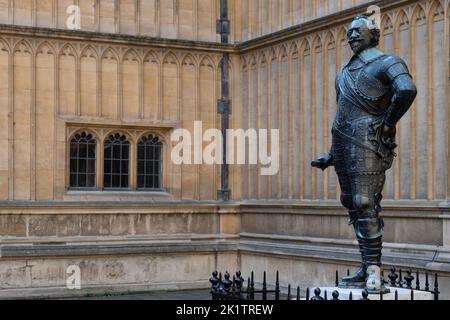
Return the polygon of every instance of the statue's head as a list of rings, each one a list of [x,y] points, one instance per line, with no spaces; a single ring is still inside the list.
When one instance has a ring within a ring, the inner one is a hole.
[[[347,34],[347,38],[353,52],[357,54],[369,48],[378,46],[380,38],[380,30],[376,24],[374,20],[372,20],[366,16],[357,16],[352,22],[349,27]]]

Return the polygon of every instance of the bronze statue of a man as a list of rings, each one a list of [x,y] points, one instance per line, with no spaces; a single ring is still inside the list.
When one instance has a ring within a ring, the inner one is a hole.
[[[349,210],[350,222],[354,227],[362,256],[362,267],[354,274],[342,279],[340,286],[345,287],[365,288],[371,293],[379,293],[385,290],[381,281],[381,262],[384,221],[380,218],[382,193],[385,182],[385,171],[391,168],[395,154],[396,125],[409,109],[415,99],[417,91],[405,62],[397,56],[385,54],[376,48],[379,43],[380,31],[375,22],[364,16],[358,16],[352,22],[346,35],[354,55],[337,76],[336,85],[338,110],[332,131],[332,147],[328,154],[312,162],[312,166],[324,170],[331,166],[335,167],[342,193],[341,202]]]

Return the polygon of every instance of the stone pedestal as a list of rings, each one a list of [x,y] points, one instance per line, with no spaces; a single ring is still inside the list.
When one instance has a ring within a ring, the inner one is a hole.
[[[357,289],[345,289],[333,287],[329,287],[327,288],[321,288],[321,296],[324,297],[326,290],[327,294],[328,300],[332,300],[332,294],[335,290],[339,292],[339,300],[349,300],[350,293],[351,291],[354,300],[361,300],[363,290]],[[395,292],[398,291],[398,300],[411,300],[411,290],[407,289],[389,287],[391,293],[383,295],[383,300],[395,300]],[[434,296],[431,292],[418,291],[414,290],[414,300],[419,300],[423,301],[428,300],[434,300]],[[369,295],[368,300],[380,300],[380,295]],[[311,290],[311,299],[314,295],[313,290]]]

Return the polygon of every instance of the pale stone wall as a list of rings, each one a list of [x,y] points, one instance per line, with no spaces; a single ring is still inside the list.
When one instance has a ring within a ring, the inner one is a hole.
[[[124,45],[110,45],[50,39],[40,40],[10,36],[0,38],[0,58],[2,95],[0,100],[2,116],[1,144],[4,148],[0,171],[0,198],[6,200],[62,200],[67,196],[68,178],[68,142],[77,129],[91,129],[98,142],[98,159],[101,159],[102,144],[107,134],[116,130],[124,132],[133,144],[146,132],[152,131],[158,134],[165,144],[164,173],[164,187],[174,200],[215,200],[218,188],[217,179],[218,171],[216,166],[187,165],[180,167],[173,165],[170,159],[171,144],[170,133],[177,126],[193,131],[194,121],[203,121],[203,130],[218,127],[218,117],[216,111],[216,101],[220,94],[218,65],[221,55],[214,52],[172,50]],[[102,189],[102,180],[100,175],[97,182],[98,188]],[[101,170],[103,162],[99,161],[97,171]]]
[[[69,16],[66,9],[71,5],[78,5],[81,11],[81,30],[88,31],[157,37],[175,39],[193,40],[214,42],[218,41],[216,33],[216,22],[219,12],[219,2],[214,0],[70,0],[17,0],[11,1],[5,0],[0,2],[0,23],[22,26],[29,26],[49,28],[67,29],[67,20]],[[234,3],[230,3],[230,9],[234,11]]]
[[[241,20],[240,27],[240,39],[244,41],[270,34],[303,23],[307,22],[332,14],[348,9],[361,6],[364,12],[371,0],[255,0],[241,1],[235,0],[234,4],[240,6],[240,14],[237,18]]]
[[[132,35],[140,35],[165,38],[219,42],[216,32],[216,20],[219,14],[220,0],[80,0],[16,0],[12,1],[4,0],[0,2],[0,23],[28,26],[67,29],[66,21],[69,15],[66,11],[70,5],[78,5],[81,10],[81,30]],[[367,5],[371,0],[250,0],[246,1],[236,0],[228,0],[229,16],[231,23],[231,42],[237,42],[246,41],[351,8]]]
[[[281,157],[280,174],[263,179],[254,168],[234,168],[235,179],[233,188],[236,199],[291,199],[314,200],[340,199],[335,173],[330,170],[324,173],[310,167],[311,160],[328,151],[331,143],[331,125],[336,113],[335,76],[351,56],[345,33],[346,21],[330,24],[324,21],[328,28],[323,29],[318,26],[303,32],[293,33],[290,40],[281,42],[272,36],[273,44],[268,44],[269,40],[250,42],[248,51],[241,55],[240,74],[243,90],[239,92],[233,115],[235,127],[279,128],[281,132],[279,141]],[[418,87],[419,94],[411,110],[401,121],[398,128],[398,156],[393,169],[389,172],[384,194],[386,199],[425,200],[446,200],[450,194],[449,173],[449,118],[448,95],[449,81],[448,62],[449,58],[448,11],[448,1],[413,1],[412,3],[394,8],[382,8],[382,28],[381,49],[386,52],[399,55],[408,63]]]

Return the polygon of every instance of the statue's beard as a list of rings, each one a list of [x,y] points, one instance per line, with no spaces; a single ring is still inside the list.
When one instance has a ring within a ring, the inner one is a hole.
[[[365,47],[363,43],[363,41],[354,41],[350,43],[351,48],[354,53],[357,54],[361,52],[365,49]]]
[[[362,52],[367,49],[371,48],[373,46],[371,42],[372,41],[370,41],[366,39],[359,39],[357,40],[349,41],[349,44],[352,50],[355,54],[358,54]]]

